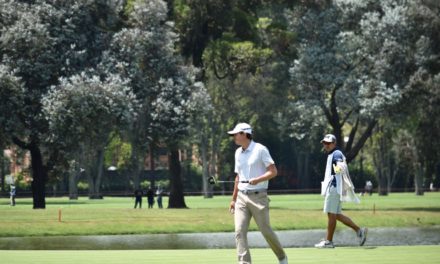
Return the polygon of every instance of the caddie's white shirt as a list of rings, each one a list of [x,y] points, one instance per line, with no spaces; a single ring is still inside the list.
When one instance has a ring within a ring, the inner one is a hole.
[[[239,175],[239,181],[248,181],[251,179],[256,178],[262,175],[267,171],[267,167],[272,164],[275,164],[267,148],[262,144],[251,141],[247,149],[243,151],[242,147],[238,148],[235,153],[235,167],[234,172]],[[251,185],[248,183],[238,183],[238,190],[260,190],[268,188],[268,181],[258,183],[257,185]]]

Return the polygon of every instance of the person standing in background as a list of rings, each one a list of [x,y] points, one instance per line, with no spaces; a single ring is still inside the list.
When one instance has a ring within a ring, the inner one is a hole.
[[[11,184],[10,187],[10,204],[11,206],[15,206],[16,204],[15,200],[16,194],[16,188],[14,184]]]
[[[149,209],[153,208],[154,202],[154,198],[155,194],[151,186],[149,186],[146,194],[148,202],[148,207]]]
[[[140,189],[136,189],[134,193],[135,198],[135,202],[134,209],[138,208],[137,207],[137,205],[139,205],[139,209],[143,208],[142,207],[142,201],[143,191]]]
[[[159,186],[156,192],[158,206],[160,210],[161,209],[163,208],[162,201],[163,191],[161,187]]]

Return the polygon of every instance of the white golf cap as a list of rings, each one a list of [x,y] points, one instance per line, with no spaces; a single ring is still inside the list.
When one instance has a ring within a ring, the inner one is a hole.
[[[246,123],[238,123],[234,128],[233,130],[226,132],[231,135],[233,135],[242,132],[249,134],[252,134],[252,129],[250,125]]]
[[[321,143],[326,142],[331,143],[335,143],[336,141],[336,137],[332,134],[326,134],[322,140],[321,139]]]

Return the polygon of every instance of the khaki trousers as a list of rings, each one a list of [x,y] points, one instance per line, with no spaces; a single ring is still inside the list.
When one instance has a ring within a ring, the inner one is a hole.
[[[271,248],[279,260],[283,260],[286,256],[277,236],[272,229],[270,225],[269,212],[269,200],[266,192],[260,192],[257,194],[245,194],[239,191],[236,203],[235,204],[235,234],[237,251],[239,264],[251,264],[251,257],[248,244],[247,235],[251,218],[253,217],[260,231]]]

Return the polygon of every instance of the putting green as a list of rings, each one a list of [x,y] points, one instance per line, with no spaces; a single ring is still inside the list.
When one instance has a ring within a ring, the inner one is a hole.
[[[206,263],[215,264],[236,263],[235,250],[229,249],[220,249],[216,250],[151,250],[97,251],[93,250],[85,251],[0,251],[0,255],[1,263],[16,264],[76,264],[80,263],[95,264],[138,263],[159,264],[189,264]],[[286,249],[289,258],[289,262],[297,264],[306,263],[324,263],[328,264],[353,263],[360,264],[375,263],[386,264],[390,263],[407,264],[435,264],[440,263],[440,246],[392,246],[388,247],[341,247],[333,249],[293,248]],[[251,249],[251,252],[254,264],[259,264],[278,263],[270,249]]]

